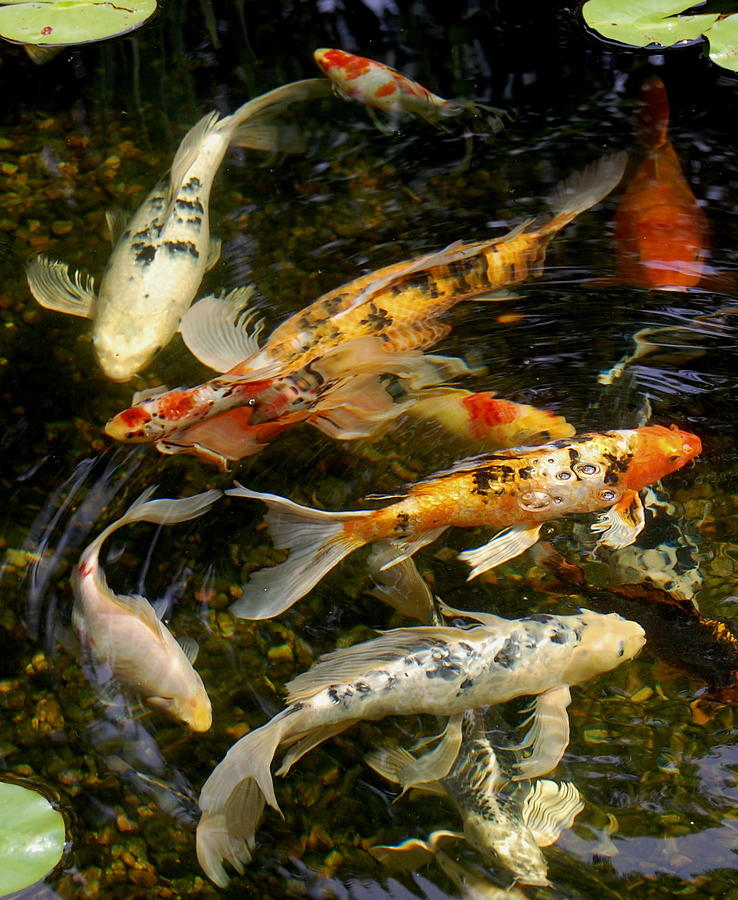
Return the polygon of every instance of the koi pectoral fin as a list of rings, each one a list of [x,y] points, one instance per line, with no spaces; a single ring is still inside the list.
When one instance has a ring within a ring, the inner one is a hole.
[[[52,260],[40,255],[30,261],[27,265],[26,272],[29,288],[34,297],[40,305],[46,308],[80,317],[91,318],[94,312],[96,299],[94,291],[94,279],[87,274],[77,271],[70,275],[69,266],[58,260]]]
[[[467,581],[519,555],[538,541],[540,535],[541,525],[537,524],[533,526],[516,525],[502,531],[486,544],[474,549],[464,551],[458,555],[459,559],[469,564],[472,568],[467,578]]]
[[[620,549],[633,543],[645,525],[643,504],[637,491],[626,491],[617,503],[604,513],[599,516],[597,521],[590,527],[593,531],[603,533],[597,546],[603,545],[615,549]]]
[[[536,843],[540,847],[549,846],[556,842],[564,829],[571,827],[575,818],[585,807],[577,788],[570,782],[557,783],[546,779],[536,781],[524,802],[522,812],[523,820],[531,832]]]
[[[517,774],[512,777],[514,781],[535,778],[546,774],[555,768],[563,755],[569,742],[569,723],[567,708],[572,700],[568,685],[562,685],[542,693],[536,698],[531,727],[522,741],[515,749],[521,750],[531,748],[531,756],[516,764]]]
[[[255,320],[256,313],[248,307],[255,289],[253,285],[237,288],[224,295],[209,295],[199,300],[186,311],[180,323],[181,336],[191,353],[202,363],[218,372],[226,372],[259,351],[258,339],[263,326],[263,320]]]
[[[431,833],[426,841],[416,838],[410,838],[396,845],[376,845],[368,850],[382,865],[391,870],[399,871],[404,870],[415,870],[432,861],[437,850],[437,846],[443,838],[451,839],[464,840],[463,833],[442,830]]]

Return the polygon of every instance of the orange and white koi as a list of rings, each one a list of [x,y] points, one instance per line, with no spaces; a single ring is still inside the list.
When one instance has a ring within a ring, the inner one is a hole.
[[[677,155],[668,137],[669,107],[665,86],[659,77],[653,76],[644,83],[641,92],[641,111],[637,128],[640,153],[635,159],[634,168],[616,212],[614,234],[617,256],[618,276],[597,280],[597,284],[625,284],[650,289],[682,291],[698,284],[706,273],[706,262],[709,252],[709,228],[706,216],[685,178]]]
[[[218,490],[209,491],[184,499],[149,499],[154,489],[149,487],[131,506],[124,515],[101,532],[83,552],[73,577],[74,603],[72,620],[83,647],[87,649],[103,677],[117,680],[146,704],[187,725],[194,731],[208,731],[212,720],[210,700],[200,677],[193,666],[197,650],[196,642],[186,639],[176,641],[145,597],[116,595],[109,587],[99,560],[100,551],[106,539],[124,525],[135,522],[166,524],[188,521],[205,513],[222,494]]]
[[[278,615],[311,590],[334,566],[356,549],[376,541],[389,541],[397,553],[384,567],[402,561],[440,536],[447,528],[488,526],[505,529],[483,546],[462,552],[458,557],[471,566],[470,579],[515,557],[536,543],[543,523],[570,514],[606,510],[592,528],[601,534],[599,544],[615,548],[631,545],[644,526],[644,513],[638,491],[683,466],[701,452],[700,438],[686,431],[655,425],[636,429],[587,434],[532,448],[516,448],[460,460],[449,470],[439,472],[390,494],[372,495],[369,499],[401,499],[383,509],[328,512],[305,507],[279,496],[253,491],[239,485],[226,494],[263,501],[270,508],[266,518],[275,547],[290,551],[286,561],[252,575],[242,597],[231,607],[234,614],[248,618],[266,618]]]
[[[375,109],[385,114],[391,119],[401,114],[415,114],[436,126],[444,120],[465,115],[474,116],[486,114],[488,128],[498,131],[502,126],[499,116],[503,114],[501,110],[487,105],[466,100],[447,100],[433,93],[419,83],[408,78],[386,64],[337,49],[322,48],[314,51],[314,59],[319,67],[331,81],[338,96],[361,103],[367,108],[375,123],[382,131],[387,130],[387,126],[376,116]]]

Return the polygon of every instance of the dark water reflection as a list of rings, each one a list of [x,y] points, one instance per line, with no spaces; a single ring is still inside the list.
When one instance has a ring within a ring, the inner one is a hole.
[[[196,792],[233,739],[279,711],[284,683],[324,652],[398,622],[370,596],[361,553],[326,579],[307,598],[275,622],[234,622],[225,611],[247,569],[268,551],[257,505],[225,501],[205,520],[164,529],[142,523],[119,532],[105,547],[103,563],[116,592],[142,593],[164,607],[173,630],[199,640],[199,669],[213,701],[214,729],[196,736],[120,697],[98,696],[80,666],[70,622],[70,572],[84,546],[149,484],[159,484],[158,497],[230,485],[232,479],[187,458],[161,458],[150,449],[110,447],[101,424],[128,404],[133,387],[194,383],[205,375],[177,338],[131,386],[108,383],[94,362],[87,324],[37,308],[22,277],[25,259],[42,250],[99,275],[109,254],[103,224],[107,207],[135,208],[168,165],[183,133],[209,108],[231,113],[247,96],[314,73],[311,55],[316,46],[339,46],[384,59],[446,96],[470,96],[510,109],[514,116],[492,140],[475,139],[470,166],[463,172],[464,129],[440,132],[411,119],[392,138],[377,132],[359,106],[326,102],[299,113],[309,144],[303,156],[272,159],[241,150],[230,153],[213,190],[210,221],[224,248],[200,293],[256,282],[258,306],[270,328],[313,298],[362,272],[464,239],[493,235],[546,210],[545,199],[561,178],[606,153],[631,146],[635,102],[642,79],[658,71],[670,92],[672,142],[711,224],[711,269],[735,274],[738,225],[735,80],[690,47],[662,55],[613,50],[590,39],[564,4],[389,2],[170,3],[155,24],[122,40],[66,51],[46,67],[33,67],[20,48],[3,47],[2,168],[4,201],[0,215],[2,541],[0,636],[0,771],[40,776],[58,792],[72,819],[72,848],[43,897],[217,897],[194,862]],[[670,477],[659,494],[672,511],[650,518],[642,547],[681,546],[675,578],[696,569],[702,612],[730,617],[738,562],[735,395],[737,317],[719,311],[738,303],[732,288],[669,293],[588,283],[615,271],[611,225],[618,198],[609,199],[568,226],[551,245],[545,274],[505,304],[465,302],[449,316],[455,331],[437,350],[487,367],[472,387],[560,412],[580,431],[674,422],[701,435],[706,450],[695,465]],[[702,686],[667,668],[646,651],[634,663],[574,692],[571,746],[555,777],[576,782],[587,805],[572,829],[547,853],[553,887],[524,889],[530,897],[735,896],[736,753],[733,709],[719,709],[704,725],[693,722],[690,706]],[[460,843],[447,867],[388,877],[370,857],[367,846],[458,825],[452,811],[434,797],[399,801],[361,759],[378,740],[408,742],[435,726],[416,719],[362,724],[307,758],[276,788],[287,819],[266,815],[254,863],[224,896],[340,898],[492,897],[505,880]],[[446,465],[466,451],[429,427],[408,424],[373,444],[341,445],[306,427],[297,428],[235,470],[242,483],[334,509],[356,506],[362,496]],[[571,604],[540,591],[525,557],[469,585],[451,551],[474,545],[474,535],[453,533],[417,558],[450,604],[515,616],[532,608],[570,612]],[[552,533],[576,555],[593,549],[586,523],[556,523]],[[625,363],[641,330],[650,330],[648,353]]]

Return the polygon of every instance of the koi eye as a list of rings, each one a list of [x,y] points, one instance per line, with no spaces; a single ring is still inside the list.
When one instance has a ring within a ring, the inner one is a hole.
[[[617,657],[619,658],[623,657],[624,653],[624,641],[620,640],[618,644],[617,653]]]
[[[599,473],[599,467],[593,464],[582,464],[575,467],[575,471],[583,475],[593,475]]]
[[[554,458],[550,458],[546,461],[550,464],[555,464],[557,460]]]
[[[563,481],[568,480],[572,477],[571,472],[567,470],[562,471],[557,473],[556,478]]]
[[[615,492],[608,490],[602,490],[598,495],[600,500],[604,502],[611,502],[615,500],[616,496]]]
[[[257,402],[255,398],[252,398],[248,400],[246,406],[254,408],[257,404]]]

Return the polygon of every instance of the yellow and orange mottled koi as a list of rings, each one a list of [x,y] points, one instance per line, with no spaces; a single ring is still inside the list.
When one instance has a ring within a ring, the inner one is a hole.
[[[419,83],[408,78],[386,64],[337,49],[322,48],[314,51],[314,59],[319,67],[333,83],[335,92],[343,98],[361,103],[371,111],[378,110],[391,118],[400,114],[415,114],[437,126],[441,120],[467,115],[494,114],[494,118],[487,115],[489,127],[498,131],[502,124],[498,116],[503,112],[496,108],[466,100],[447,100],[433,93]],[[384,126],[375,118],[375,123],[384,131]]]
[[[222,298],[209,296],[192,306],[182,321],[182,338],[198,360],[232,378],[255,378],[290,372],[319,358],[342,343],[366,336],[379,336],[386,350],[426,349],[450,331],[450,326],[437,320],[464,299],[502,300],[511,298],[505,289],[541,275],[547,247],[553,237],[579,214],[604,198],[620,182],[626,161],[624,153],[604,158],[561,184],[553,200],[555,215],[541,226],[525,222],[503,237],[471,242],[457,242],[444,249],[390,265],[360,277],[325,294],[278,326],[261,349],[246,328],[251,318],[241,301],[242,291]],[[240,359],[235,358],[239,347],[246,351]]]
[[[384,567],[398,563],[435,539],[449,527],[487,526],[504,529],[486,544],[458,556],[472,567],[469,579],[519,555],[537,542],[542,524],[569,514],[603,511],[592,529],[601,533],[600,544],[615,548],[631,545],[644,526],[644,514],[638,491],[680,468],[701,452],[700,438],[688,432],[656,425],[630,430],[586,434],[533,448],[519,448],[471,457],[389,495],[375,495],[369,499],[400,499],[383,509],[328,512],[304,507],[279,496],[256,492],[240,486],[226,493],[265,502],[270,509],[266,518],[275,546],[290,551],[286,561],[252,575],[244,594],[231,609],[236,615],[252,618],[269,618],[282,612],[310,590],[323,576],[352,551],[375,541],[388,541],[397,553]]]

